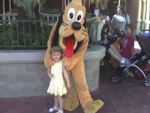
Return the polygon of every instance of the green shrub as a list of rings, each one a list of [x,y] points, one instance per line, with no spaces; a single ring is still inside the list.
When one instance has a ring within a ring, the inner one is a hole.
[[[43,49],[41,48],[45,49],[47,47],[47,43],[51,29],[51,27],[46,24],[42,25],[35,34],[35,32],[32,32],[36,30],[32,29],[36,27],[31,27],[32,30],[30,32],[28,29],[29,26],[25,26],[27,27],[23,29],[20,29],[23,27],[20,25],[21,27],[19,27],[19,24],[12,24],[10,25],[3,25],[2,27],[2,31],[0,35],[0,48],[7,49],[9,48],[14,49]],[[36,23],[35,24],[36,26]]]

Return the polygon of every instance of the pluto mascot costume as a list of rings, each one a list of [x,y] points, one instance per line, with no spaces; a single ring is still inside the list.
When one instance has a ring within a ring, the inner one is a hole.
[[[69,88],[67,94],[65,95],[64,102],[64,109],[68,111],[72,111],[76,109],[78,107],[79,103],[79,101],[81,105],[84,110],[84,113],[95,113],[102,107],[104,103],[100,100],[96,100],[94,101],[91,97],[86,80],[85,70],[83,57],[87,49],[89,39],[87,29],[86,31],[85,24],[85,18],[86,10],[84,6],[82,6],[82,4],[81,0],[73,0],[66,6],[65,11],[59,18],[59,19],[54,25],[50,34],[50,36],[48,42],[48,48],[47,48],[45,56],[44,61],[46,68],[52,67],[50,66],[54,64],[54,63],[52,58],[50,54],[51,47],[57,45],[58,45],[62,48],[64,52],[64,56],[62,59],[64,65],[68,71],[69,77],[70,79],[71,75],[74,80],[76,88],[76,92],[73,87]]]

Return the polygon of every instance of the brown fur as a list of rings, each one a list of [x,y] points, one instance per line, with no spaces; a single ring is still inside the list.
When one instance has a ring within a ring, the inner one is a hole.
[[[63,20],[58,30],[59,30],[58,43],[61,48],[65,51],[66,47],[67,48],[63,42],[63,39],[71,35],[74,35],[75,40],[74,47],[74,51],[77,47],[79,42],[81,42],[81,44],[78,50],[74,53],[72,57],[68,58],[65,55],[62,60],[64,65],[68,71],[69,77],[73,76],[72,77],[74,80],[76,87],[77,92],[72,88],[74,87],[69,88],[67,94],[65,95],[64,102],[64,109],[70,111],[76,109],[79,104],[79,100],[81,105],[84,110],[84,113],[95,113],[103,106],[103,102],[101,100],[97,100],[95,101],[92,99],[88,89],[88,85],[87,85],[85,72],[84,63],[83,57],[87,49],[89,39],[88,34],[86,29],[83,25],[84,23],[84,19],[86,11],[84,6],[81,5],[81,0],[72,0],[72,2],[67,5],[65,11],[63,15]],[[51,47],[52,45],[55,32],[58,22],[56,22],[51,32],[48,42],[48,48],[47,48],[44,60],[45,65],[47,68],[51,67],[52,64],[53,66],[53,61],[50,54]],[[72,27],[74,22],[77,22],[76,17],[81,13],[81,18],[79,22],[81,26],[81,28],[76,30]],[[68,18],[68,14],[71,8],[75,9],[74,17],[75,17],[74,19],[70,19]],[[79,12],[80,10],[80,13],[75,13],[78,12]]]

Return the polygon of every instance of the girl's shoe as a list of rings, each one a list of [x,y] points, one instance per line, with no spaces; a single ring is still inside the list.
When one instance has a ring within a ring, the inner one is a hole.
[[[49,109],[49,111],[50,113],[55,112],[59,111],[58,110],[58,108],[54,106],[54,107]]]
[[[55,113],[64,113],[63,110],[59,110]]]
[[[131,65],[131,63],[129,59],[123,58],[121,62],[120,63],[120,67],[127,67]]]

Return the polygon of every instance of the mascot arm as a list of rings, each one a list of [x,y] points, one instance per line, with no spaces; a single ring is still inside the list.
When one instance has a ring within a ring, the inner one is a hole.
[[[83,58],[83,56],[85,53],[87,49],[89,39],[88,36],[83,40],[83,41],[80,47],[76,53],[74,54],[72,58],[70,58],[64,57],[63,60],[62,60],[67,70],[71,70],[74,66],[79,60],[79,59]]]
[[[51,53],[50,55],[52,41],[54,34],[56,28],[57,22],[56,22],[53,27],[50,34],[47,45],[47,48],[44,60],[44,64],[46,68],[50,68],[54,63],[53,58],[52,60]]]

